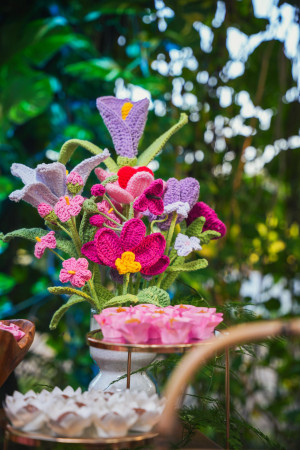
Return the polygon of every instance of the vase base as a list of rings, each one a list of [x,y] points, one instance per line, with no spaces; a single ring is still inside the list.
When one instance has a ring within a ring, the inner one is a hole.
[[[126,390],[127,386],[127,378],[126,376],[118,381],[114,381],[116,380],[115,374],[109,373],[104,374],[100,371],[98,375],[90,382],[88,389],[89,390],[107,391],[118,392]],[[130,383],[131,389],[145,392],[150,396],[156,393],[156,389],[155,385],[145,372],[139,372],[141,373],[132,374],[130,378]]]

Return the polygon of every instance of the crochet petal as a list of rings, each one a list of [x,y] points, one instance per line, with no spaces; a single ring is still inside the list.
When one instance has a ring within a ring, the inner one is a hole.
[[[10,200],[18,202],[22,200],[28,203],[37,208],[40,203],[46,203],[53,207],[54,207],[58,200],[58,198],[52,193],[48,187],[41,183],[33,183],[35,184],[30,184],[23,187],[23,189],[13,191],[9,196]]]
[[[133,202],[134,198],[131,194],[124,189],[123,189],[116,183],[108,183],[106,186],[106,191],[109,196],[114,200],[118,202],[118,203],[129,204]]]
[[[85,256],[90,260],[98,264],[103,264],[103,263],[99,257],[96,249],[96,245],[95,240],[93,241],[87,242],[87,243],[83,245],[81,249],[81,253]],[[97,234],[97,232],[95,236],[96,238]]]
[[[148,186],[153,182],[154,178],[154,176],[148,172],[137,172],[136,174],[132,176],[128,182],[126,190],[135,198],[141,195]]]
[[[128,102],[128,99],[120,100],[115,98],[111,96],[107,96],[98,98],[96,102],[97,107],[112,138],[115,148],[116,152],[121,156],[130,158],[134,158],[137,152],[137,149],[133,147],[133,143],[130,129],[122,118],[121,113],[121,109],[124,103]]]
[[[130,166],[125,166],[121,168],[120,168],[117,174],[119,178],[118,179],[119,185],[124,189],[126,189],[128,182],[132,176],[136,173],[136,169]]]
[[[58,197],[65,195],[66,191],[66,169],[64,165],[60,163],[56,162],[49,164],[39,164],[36,169],[36,177],[37,181],[42,183],[46,185],[50,189],[52,193]]]
[[[13,163],[11,167],[11,174],[21,179],[24,184],[30,184],[35,182],[36,181],[35,170],[26,166],[22,164],[17,163]]]
[[[178,180],[174,178],[170,178],[167,182],[167,185],[163,200],[164,201],[164,205],[167,205],[175,202],[180,201],[180,184]]]
[[[136,256],[135,260],[139,262],[142,266],[143,270],[151,266],[157,262],[163,254],[166,246],[166,241],[163,235],[159,233],[153,233],[152,235],[146,236],[138,247],[134,249],[135,256]]]
[[[170,263],[169,257],[165,255],[164,255],[154,264],[151,266],[147,268],[143,268],[141,271],[141,272],[143,275],[152,276],[158,275],[166,270]]]
[[[101,182],[105,180],[107,178],[115,174],[111,173],[110,173],[105,170],[101,168],[96,168],[95,171],[94,171],[97,177]]]
[[[148,114],[149,100],[145,98],[137,102],[133,103],[133,106],[128,115],[125,121],[132,131],[131,133],[132,135],[133,148],[136,150],[144,129]]]
[[[82,178],[85,186],[88,177],[93,169],[110,156],[108,149],[104,149],[102,153],[92,157],[84,160],[74,168],[70,173],[75,172],[79,174]]]
[[[131,251],[141,243],[146,233],[146,227],[144,223],[139,219],[132,219],[127,221],[123,227],[120,237],[122,244],[122,248],[123,252],[127,251]]]
[[[121,241],[119,237],[113,230],[107,229],[100,229],[95,237],[97,253],[103,262],[103,264],[115,268],[115,263],[116,259],[121,257],[122,252],[122,248]]]
[[[134,201],[133,206],[134,210],[141,212],[143,212],[147,210],[148,208],[149,201],[144,194],[142,194]]]
[[[180,189],[180,201],[185,202],[186,202],[191,206],[189,207],[193,207],[197,201],[199,196],[200,188],[199,182],[194,178],[190,177],[188,177],[179,181]]]
[[[162,200],[163,199],[151,199],[151,201],[149,204],[149,210],[152,214],[156,215],[160,215],[163,213],[164,209],[164,204]]]

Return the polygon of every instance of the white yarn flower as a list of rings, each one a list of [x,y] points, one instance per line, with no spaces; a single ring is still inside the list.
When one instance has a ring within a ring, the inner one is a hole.
[[[169,214],[173,212],[177,212],[178,215],[184,218],[187,218],[190,210],[191,208],[189,204],[190,203],[180,201],[176,201],[178,202],[175,202],[165,206],[164,211],[165,213]]]
[[[196,237],[189,237],[180,233],[179,233],[175,241],[174,247],[177,252],[178,256],[187,256],[191,253],[196,250],[201,250],[202,248],[200,244],[200,240]]]

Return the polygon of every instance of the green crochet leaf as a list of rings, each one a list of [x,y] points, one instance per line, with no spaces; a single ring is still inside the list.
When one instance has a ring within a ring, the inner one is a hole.
[[[162,282],[161,286],[163,290],[168,290],[176,280],[180,273],[178,272],[172,272],[167,274],[166,274]]]
[[[200,238],[200,236],[202,232],[203,227],[205,223],[205,217],[201,217],[203,216],[199,217],[188,226],[186,230],[186,235],[190,237],[194,236],[198,238]]]
[[[129,166],[133,167],[137,165],[137,158],[130,158],[126,157],[118,156],[117,161],[117,163],[120,168],[124,166]]]
[[[94,144],[90,142],[85,140],[75,139],[71,139],[64,143],[60,151],[60,155],[58,161],[59,162],[65,165],[67,163],[78,146],[80,146],[87,150],[91,153],[95,155],[101,154],[104,151]],[[118,166],[110,156],[103,162],[108,168],[111,172],[118,172]]]
[[[181,272],[186,271],[184,272],[191,271],[195,271],[207,267],[208,263],[206,259],[198,259],[187,263],[169,266],[166,270],[166,272]]]
[[[76,295],[72,295],[66,303],[55,312],[52,318],[49,326],[50,330],[54,330],[57,326],[60,320],[67,310],[73,305],[84,301],[84,299],[80,296]]]
[[[100,309],[103,309],[104,307],[103,305],[108,301],[113,298],[114,294],[101,284],[100,280],[96,278],[94,278],[94,285],[96,293],[98,298],[98,302]]]
[[[188,122],[188,116],[184,113],[182,113],[178,122],[167,131],[163,134],[157,139],[138,157],[137,164],[139,166],[147,166],[155,157],[162,149],[173,134],[177,132],[183,126]]]
[[[81,297],[85,300],[92,304],[92,306],[97,308],[97,306],[91,296],[82,291],[73,288],[62,286],[52,286],[54,287],[49,287],[48,290],[51,294],[60,295],[64,294],[67,295],[77,295]]]
[[[84,201],[83,206],[84,211],[85,211],[90,214],[99,214],[99,211],[97,207],[95,202],[91,199],[88,199]]]
[[[207,230],[199,235],[200,240],[201,244],[208,244],[210,240],[217,238],[221,236],[221,233],[218,232],[213,230]]]
[[[163,307],[170,305],[170,299],[169,295],[166,291],[155,286],[153,286],[143,290],[138,293],[138,299],[140,303],[148,303]]]
[[[6,234],[0,233],[0,239],[4,242],[8,242],[14,238],[24,238],[36,243],[36,237],[40,238],[44,236],[50,232],[40,228],[34,228],[28,229],[24,228],[22,229],[16,230]],[[63,251],[69,255],[76,257],[77,255],[76,250],[74,245],[71,240],[66,239],[56,238],[57,248]]]
[[[108,184],[108,183],[112,183],[118,180],[118,175],[115,174],[111,176],[106,178],[105,180],[100,183],[104,186]]]
[[[136,304],[139,301],[137,296],[130,294],[126,294],[124,295],[116,296],[112,298],[104,303],[103,308],[106,308],[115,306],[119,306],[123,305],[127,303],[132,303]]]

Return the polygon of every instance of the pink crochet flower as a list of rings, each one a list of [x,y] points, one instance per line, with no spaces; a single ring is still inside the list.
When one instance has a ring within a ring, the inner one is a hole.
[[[22,331],[19,326],[15,325],[17,324],[10,323],[7,325],[2,322],[0,322],[0,330],[8,331],[10,333],[14,336],[17,341],[18,341],[24,337],[25,336],[25,332]]]
[[[71,216],[76,216],[80,213],[84,199],[81,195],[77,195],[73,198],[72,198],[68,196],[60,197],[59,201],[55,204],[54,211],[60,220],[62,222],[66,222],[70,220]]]
[[[96,184],[92,186],[91,191],[91,195],[96,197],[97,196],[102,196],[104,195],[106,190],[104,186],[100,184]]]
[[[80,287],[84,286],[87,281],[92,278],[92,274],[90,270],[88,270],[88,261],[84,258],[79,258],[77,261],[75,258],[71,258],[66,260],[62,263],[63,268],[60,272],[59,278],[62,283],[70,282],[73,286]]]
[[[164,189],[164,184],[162,179],[159,179],[152,182],[150,186],[134,201],[133,207],[136,211],[143,212],[147,210],[151,213],[157,215],[161,215],[164,211],[164,206],[162,198],[163,193]]]
[[[135,257],[135,262],[139,263],[141,267],[140,271],[142,274],[154,276],[165,271],[169,264],[169,259],[164,253],[166,242],[164,236],[160,233],[154,233],[145,237],[146,231],[146,225],[139,219],[131,219],[125,223],[121,232],[120,236],[112,230],[104,228],[97,231],[94,241],[89,242],[83,245],[82,252],[86,257],[94,262],[108,266],[112,268],[116,269],[116,261],[122,257],[123,253],[128,252],[132,252]]]
[[[106,200],[105,200],[100,203],[97,203],[97,206],[98,210],[114,220],[115,221],[119,223],[121,223],[121,219],[115,213],[113,209],[110,205]],[[100,228],[101,227],[102,227],[104,223],[114,228],[117,226],[115,223],[107,219],[103,216],[99,214],[98,214],[91,216],[89,220],[90,224]]]
[[[48,215],[53,211],[53,208],[49,205],[45,203],[40,203],[38,206],[38,212],[41,217],[44,218]]]
[[[78,173],[73,171],[67,177],[67,184],[71,183],[70,184],[83,186],[84,184],[82,177]]]
[[[219,232],[221,236],[213,239],[217,239],[223,237],[226,233],[226,227],[224,223],[219,219],[215,211],[203,202],[199,202],[194,205],[189,214],[187,220],[186,218],[187,225],[190,225],[193,221],[202,216],[206,219],[205,223],[203,227],[203,231],[212,230]]]
[[[129,166],[125,166],[120,169],[117,174],[119,179],[113,183],[109,183],[105,186],[107,194],[114,200],[119,203],[125,204],[129,204],[134,201],[134,199],[141,195],[144,191],[154,180],[154,176],[152,171],[146,167],[142,167],[134,168]],[[94,170],[96,175],[100,181],[104,181],[108,177],[114,175],[113,173],[107,173],[104,169],[98,168]]]
[[[45,251],[47,247],[48,248],[54,249],[56,246],[55,231],[51,231],[44,236],[40,238],[36,237],[37,242],[35,245],[34,255],[39,259],[41,258]]]

